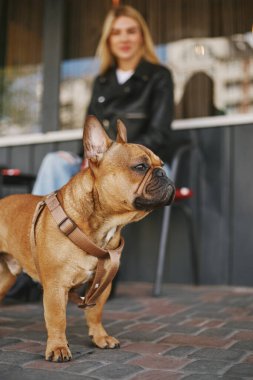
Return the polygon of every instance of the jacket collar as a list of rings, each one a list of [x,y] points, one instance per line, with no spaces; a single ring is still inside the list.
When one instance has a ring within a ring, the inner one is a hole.
[[[152,69],[153,64],[149,62],[143,58],[139,63],[133,75],[133,77],[139,78],[145,81],[148,81],[151,75]],[[99,79],[101,83],[105,83],[113,77],[115,76],[116,68],[116,66],[114,66],[111,68],[105,73],[99,76]]]
[[[153,64],[144,59],[142,59],[139,63],[135,71],[134,76],[140,78],[145,81],[149,80],[150,76],[151,76]]]

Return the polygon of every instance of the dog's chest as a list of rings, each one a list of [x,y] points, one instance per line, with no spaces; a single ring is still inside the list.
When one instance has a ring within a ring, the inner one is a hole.
[[[89,270],[78,267],[75,273],[72,278],[71,288],[72,287],[77,287],[90,281],[91,281],[94,276],[95,272],[95,270]]]
[[[113,229],[112,227],[106,235],[105,239],[105,243],[108,244],[109,242],[113,237],[116,231],[116,227],[113,227]]]
[[[68,264],[68,271],[70,275],[71,279],[71,287],[75,287],[79,285],[81,285],[91,280],[92,280],[93,276],[94,276],[97,264],[97,260],[96,258],[91,256],[84,253],[80,255],[76,255]]]
[[[78,260],[74,261],[76,262],[71,264],[75,267],[75,273],[72,279],[72,286],[74,287],[85,283],[89,281],[94,277],[97,265],[97,260],[95,257],[88,255],[82,255],[84,256],[79,256]],[[114,236],[116,231],[116,227],[112,227],[106,234],[104,240],[104,244],[102,245],[106,246],[111,240]],[[106,269],[107,265],[105,265]]]

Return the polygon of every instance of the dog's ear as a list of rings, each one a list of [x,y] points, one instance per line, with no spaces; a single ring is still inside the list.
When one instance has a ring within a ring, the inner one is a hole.
[[[112,140],[109,138],[104,129],[96,117],[92,115],[88,115],[85,121],[83,136],[83,142],[85,154],[85,157],[92,161],[94,163],[98,163],[102,159],[103,155],[108,149],[112,143]]]
[[[117,121],[117,137],[116,141],[119,143],[127,143],[127,131],[125,126],[123,122],[119,119]]]

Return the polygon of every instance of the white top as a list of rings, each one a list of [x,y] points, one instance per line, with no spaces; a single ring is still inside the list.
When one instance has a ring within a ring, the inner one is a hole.
[[[134,71],[135,70],[129,70],[125,71],[120,69],[117,69],[116,72],[117,79],[119,84],[123,84],[124,83],[133,75]]]

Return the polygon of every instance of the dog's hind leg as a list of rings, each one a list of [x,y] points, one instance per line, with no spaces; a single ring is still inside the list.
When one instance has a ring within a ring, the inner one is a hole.
[[[2,256],[0,252],[0,301],[4,298],[8,291],[14,284],[16,280],[16,277],[10,270],[5,259],[3,254]]]
[[[113,337],[108,335],[104,328],[102,324],[102,316],[103,308],[110,294],[111,288],[111,283],[105,290],[98,298],[96,301],[96,306],[86,309],[85,312],[87,324],[89,328],[89,335],[95,345],[100,348],[119,348],[120,344],[118,340]]]

